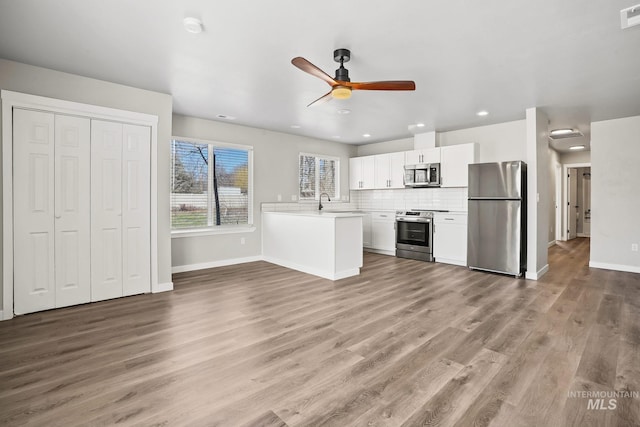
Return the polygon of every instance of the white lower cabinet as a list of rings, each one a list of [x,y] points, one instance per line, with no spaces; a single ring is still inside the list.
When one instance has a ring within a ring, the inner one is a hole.
[[[372,212],[370,217],[371,219],[371,237],[369,247],[364,243],[364,247],[380,253],[391,255],[395,255],[395,214],[392,212]]]
[[[95,120],[90,118],[15,108],[13,112],[13,219],[14,314],[22,314],[151,291],[150,274],[150,127]]]
[[[466,266],[467,264],[467,213],[435,213],[434,218],[434,237],[433,248],[435,261],[438,262]]]
[[[367,213],[363,215],[362,219],[363,231],[363,248],[372,248],[372,219],[371,214]]]

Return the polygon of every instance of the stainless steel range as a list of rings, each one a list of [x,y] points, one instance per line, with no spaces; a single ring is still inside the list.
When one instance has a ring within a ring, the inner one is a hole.
[[[408,211],[396,211],[396,257],[415,259],[430,262],[434,262],[433,253],[433,211],[419,210],[412,210]]]

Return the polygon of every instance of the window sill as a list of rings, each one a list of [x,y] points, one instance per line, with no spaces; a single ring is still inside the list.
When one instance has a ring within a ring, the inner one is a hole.
[[[241,226],[233,226],[214,228],[195,229],[177,230],[171,230],[171,239],[176,238],[195,237],[215,235],[231,234],[244,233],[252,232],[256,230],[256,226],[246,225]]]

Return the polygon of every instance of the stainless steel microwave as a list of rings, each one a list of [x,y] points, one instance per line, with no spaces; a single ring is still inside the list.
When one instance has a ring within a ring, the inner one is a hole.
[[[432,163],[427,164],[405,165],[405,174],[404,181],[405,187],[441,187],[440,163]]]

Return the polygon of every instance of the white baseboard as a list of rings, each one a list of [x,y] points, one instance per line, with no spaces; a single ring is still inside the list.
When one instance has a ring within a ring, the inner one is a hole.
[[[291,262],[287,260],[283,260],[271,257],[264,257],[264,261],[284,267],[288,268],[334,281],[353,276],[360,275],[360,268],[347,269],[336,272],[332,272],[330,271],[317,269]]]
[[[590,234],[586,233],[577,233],[577,237],[590,237]]]
[[[549,271],[549,266],[548,264],[544,265],[541,269],[534,273],[530,273],[529,271],[526,272],[525,277],[526,279],[533,280],[537,280],[541,278],[541,277]]]
[[[466,267],[467,265],[466,261],[464,261],[453,259],[443,258],[439,258],[434,261],[438,263],[443,263],[460,266]]]
[[[198,270],[219,267],[239,264],[251,262],[260,261],[264,258],[260,255],[249,257],[237,258],[215,261],[204,263],[176,266],[172,266],[172,273],[178,273]]]
[[[366,247],[362,250],[366,252],[374,253],[391,256],[395,256],[395,250],[389,251],[391,250],[381,250],[379,249],[367,248]]]
[[[548,244],[548,246],[549,248],[555,245],[556,245],[557,241],[556,243],[556,240],[552,240],[554,241],[550,241]]]
[[[636,273],[640,273],[640,266],[633,266],[623,265],[617,264],[605,263],[590,261],[589,263],[589,267],[594,268],[611,270],[627,272]]]
[[[153,293],[157,293],[171,291],[174,289],[173,282],[169,282],[165,283],[159,283],[157,286],[156,290],[153,291]]]

